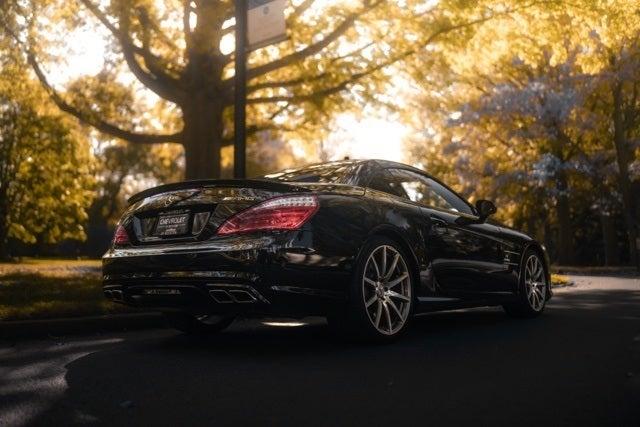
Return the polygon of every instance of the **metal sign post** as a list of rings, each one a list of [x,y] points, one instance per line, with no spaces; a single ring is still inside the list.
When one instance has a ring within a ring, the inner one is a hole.
[[[235,37],[235,76],[234,127],[234,177],[241,179],[246,177],[246,84],[247,80],[246,71],[247,67],[246,63],[247,43],[247,0],[236,0],[235,7],[236,32]]]
[[[234,115],[234,178],[246,178],[246,104],[247,64],[247,52],[279,42],[286,39],[286,28],[284,12],[288,0],[235,0],[235,18],[236,22],[235,43],[235,92]]]

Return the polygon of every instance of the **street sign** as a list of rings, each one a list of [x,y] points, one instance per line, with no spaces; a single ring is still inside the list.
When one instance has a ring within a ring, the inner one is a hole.
[[[248,0],[248,49],[253,50],[283,41],[287,38],[286,33],[286,29],[285,16],[284,12],[287,5],[287,0]]]
[[[286,26],[284,13],[288,0],[235,0],[236,40],[235,58],[234,129],[234,178],[246,178],[246,102],[247,66],[246,59],[248,51],[254,50],[286,39]]]

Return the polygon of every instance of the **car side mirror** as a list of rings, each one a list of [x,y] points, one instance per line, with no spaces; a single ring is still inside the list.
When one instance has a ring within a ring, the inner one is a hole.
[[[495,205],[492,201],[482,199],[477,201],[475,206],[480,219],[483,223],[490,216],[496,213],[497,209]]]

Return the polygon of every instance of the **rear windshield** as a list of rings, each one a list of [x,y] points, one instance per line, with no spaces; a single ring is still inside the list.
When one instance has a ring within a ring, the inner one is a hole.
[[[339,183],[348,184],[353,183],[354,178],[353,173],[354,167],[354,163],[333,163],[329,164],[314,165],[296,169],[289,169],[264,176],[265,179],[275,180],[289,182],[332,183]]]

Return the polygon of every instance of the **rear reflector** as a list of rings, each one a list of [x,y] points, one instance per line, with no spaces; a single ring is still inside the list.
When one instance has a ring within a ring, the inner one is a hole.
[[[300,228],[303,224],[313,216],[318,209],[318,201],[316,196],[286,196],[270,199],[236,214],[222,224],[218,230],[217,235],[225,235],[265,230],[273,231],[278,230],[292,230]]]
[[[125,228],[121,225],[118,225],[113,239],[113,243],[116,245],[125,245],[129,243],[129,237],[127,233]]]

